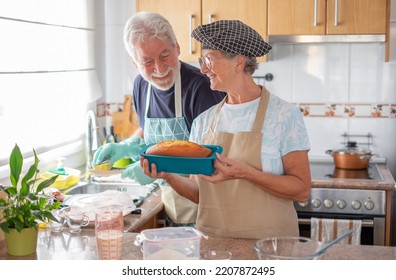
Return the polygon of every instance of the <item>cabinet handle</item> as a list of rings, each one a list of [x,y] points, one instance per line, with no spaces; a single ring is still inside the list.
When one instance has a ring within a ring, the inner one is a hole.
[[[335,0],[335,10],[334,17],[335,15],[334,24],[336,27],[338,24],[338,0]]]
[[[190,55],[194,54],[193,45],[193,39],[191,35],[193,28],[193,21],[194,15],[190,14],[189,19],[189,33],[190,37],[189,46],[189,53]]]
[[[319,0],[314,0],[314,21],[313,26],[315,26],[316,28],[317,24],[317,1]]]
[[[208,23],[212,23],[213,19],[213,15],[211,14],[209,14],[208,17]]]

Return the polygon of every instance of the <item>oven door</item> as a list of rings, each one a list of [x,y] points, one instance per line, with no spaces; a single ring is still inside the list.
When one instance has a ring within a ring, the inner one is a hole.
[[[362,220],[361,241],[361,245],[374,245],[385,246],[385,217],[372,217],[353,215],[343,215],[339,215],[335,216],[330,214],[317,214],[313,215],[312,213],[298,213],[298,220],[299,224],[300,236],[311,237],[311,217],[321,218],[336,219],[353,219]]]

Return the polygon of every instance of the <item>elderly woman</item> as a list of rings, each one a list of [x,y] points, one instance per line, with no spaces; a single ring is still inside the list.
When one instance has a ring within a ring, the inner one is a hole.
[[[296,212],[293,205],[293,201],[305,202],[309,197],[311,182],[308,155],[309,141],[301,113],[298,108],[268,92],[265,87],[256,84],[251,76],[258,67],[256,58],[267,54],[271,48],[255,30],[237,20],[224,20],[197,27],[191,35],[202,44],[202,56],[199,60],[201,71],[209,77],[212,89],[226,92],[227,96],[221,103],[212,107],[204,112],[194,120],[189,140],[202,144],[222,145],[224,153],[218,154],[214,164],[216,171],[212,176],[196,175],[188,179],[175,174],[156,171],[154,164],[149,171],[148,161],[142,159],[141,163],[146,175],[163,178],[181,195],[199,204],[196,227],[207,234],[219,236],[239,238],[253,238],[257,239],[270,236],[298,236],[299,232]]]

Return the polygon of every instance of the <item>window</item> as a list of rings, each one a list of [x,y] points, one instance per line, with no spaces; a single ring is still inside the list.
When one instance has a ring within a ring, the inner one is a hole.
[[[26,157],[32,154],[32,148],[36,149],[41,163],[48,161],[56,164],[56,157],[67,157],[74,153],[80,161],[84,160],[84,141],[86,125],[86,113],[96,100],[101,97],[101,90],[96,74],[94,56],[94,0],[0,0],[0,127],[3,137],[0,138],[0,178],[8,177],[6,167],[12,147],[17,143]]]

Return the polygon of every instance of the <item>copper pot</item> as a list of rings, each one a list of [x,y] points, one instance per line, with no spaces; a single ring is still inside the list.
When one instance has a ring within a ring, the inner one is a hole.
[[[361,149],[357,147],[356,142],[347,142],[347,147],[335,150],[327,150],[326,153],[332,155],[334,163],[336,168],[343,169],[350,169],[354,170],[363,169],[367,169],[369,164],[370,159],[373,154],[369,150]]]
[[[356,170],[349,169],[345,169],[335,168],[333,174],[333,178],[337,178],[356,179],[370,179],[369,173],[367,168],[365,169],[354,169]]]

